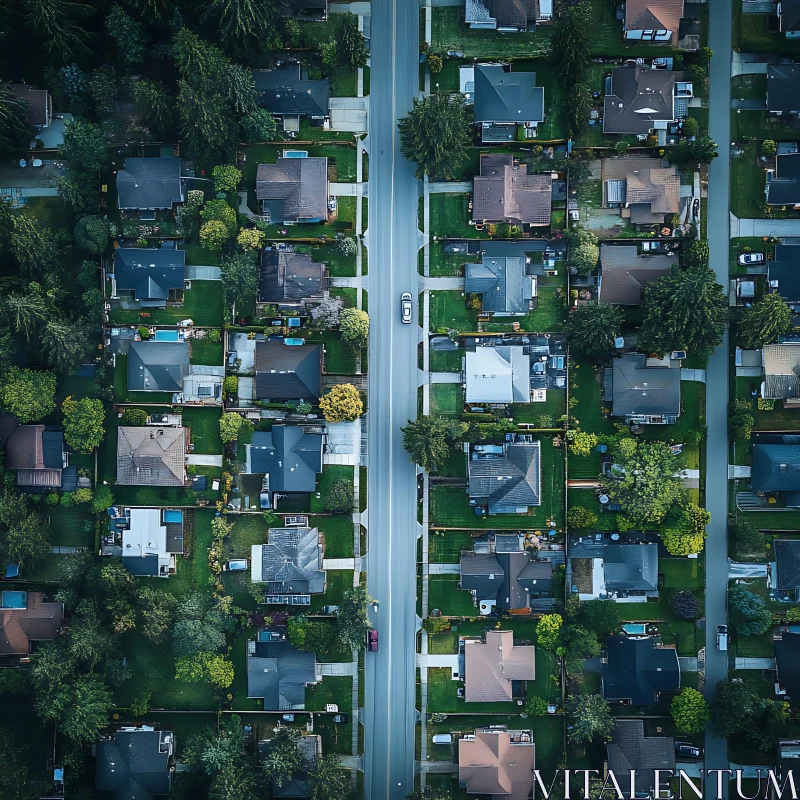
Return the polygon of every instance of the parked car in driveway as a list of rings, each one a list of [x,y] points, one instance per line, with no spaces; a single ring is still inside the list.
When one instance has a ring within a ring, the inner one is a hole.
[[[224,570],[229,571],[242,571],[247,570],[248,566],[248,559],[232,559],[227,562],[224,567]]]
[[[765,262],[765,253],[745,253],[738,256],[737,263],[740,265],[750,265],[761,264]]]
[[[675,741],[674,744],[676,756],[683,757],[693,758],[697,759],[703,757],[703,749],[697,746],[687,742]]]
[[[374,629],[370,629],[367,634],[367,649],[370,651],[378,651],[378,632]]]
[[[336,714],[333,718],[334,723],[343,724],[347,723],[349,719],[349,715],[345,713],[339,713],[341,714]]]
[[[412,295],[408,292],[401,293],[401,314],[402,322],[406,324],[410,324],[412,320]]]

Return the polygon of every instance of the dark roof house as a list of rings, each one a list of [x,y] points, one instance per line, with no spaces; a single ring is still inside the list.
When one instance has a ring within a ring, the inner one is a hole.
[[[599,297],[600,302],[626,306],[639,306],[643,303],[644,289],[647,284],[667,274],[671,265],[677,262],[677,257],[662,255],[638,255],[638,246],[617,246],[602,244],[600,248],[600,264]]]
[[[767,265],[769,286],[772,290],[777,291],[788,304],[800,304],[800,244],[780,244],[775,247],[773,260],[769,261]]]
[[[274,401],[289,400],[302,400],[313,401],[321,398],[322,388],[322,346],[318,344],[305,344],[297,346],[289,346],[280,341],[260,340],[255,343],[255,385],[257,399]]]
[[[261,251],[258,297],[258,302],[282,305],[298,305],[321,301],[327,284],[327,271],[324,263],[313,261],[308,254],[269,249]]]
[[[528,514],[529,507],[541,505],[541,446],[539,441],[506,443],[500,447],[479,445],[474,446],[468,457],[468,492],[470,504],[487,508],[489,515],[508,513]]]
[[[308,432],[301,426],[275,424],[271,431],[255,431],[247,450],[247,472],[253,474],[266,474],[268,481],[267,493],[307,493],[314,492],[316,488],[316,476],[322,472],[322,459],[325,436],[319,433]]]
[[[96,744],[96,789],[115,800],[148,800],[152,797],[166,795],[170,790],[175,744],[174,733],[167,731],[154,730],[147,725],[140,728],[125,727],[118,730],[112,738],[103,738]]]
[[[276,164],[262,163],[258,165],[256,180],[256,195],[263,213],[268,214],[271,221],[276,224],[288,224],[325,222],[328,217],[328,205],[327,158],[294,158],[278,157]]]
[[[684,8],[684,0],[626,0],[625,7],[624,25],[625,39],[658,43],[677,45],[680,21],[683,16]]]
[[[676,95],[684,97],[691,96],[691,84],[683,84],[683,73],[669,70],[651,69],[638,65],[615,68],[608,80],[604,102],[603,123],[603,132],[614,134],[647,134],[656,127],[666,127],[666,123],[678,118],[675,106]]]
[[[673,737],[655,736],[644,736],[644,721],[640,719],[627,720],[617,719],[611,741],[606,746],[608,769],[614,773],[618,780],[629,775],[631,771],[635,771],[636,797],[650,796],[655,787],[655,770],[676,770],[676,765],[674,741]]]
[[[535,746],[531,731],[513,730],[494,725],[483,729],[475,729],[473,733],[458,739],[458,784],[469,793],[500,800],[528,800],[533,790],[533,770],[535,766]]]
[[[465,22],[471,29],[488,30],[496,30],[504,32],[525,32],[538,20],[542,19],[540,15],[540,0],[465,0]],[[548,5],[547,0],[544,0],[543,5]]]
[[[116,248],[114,252],[113,275],[113,297],[121,294],[137,301],[142,308],[165,308],[168,299],[175,299],[176,291],[184,289],[185,265],[185,251],[169,248]]]
[[[800,696],[800,634],[784,631],[779,639],[774,639],[775,658],[777,670],[777,682],[776,691],[782,695],[782,699],[789,697],[796,701]]]
[[[663,167],[661,159],[634,157],[601,159],[601,175],[603,191],[602,206],[606,208],[619,208],[621,218],[630,220],[634,224],[670,224],[672,216],[680,211],[680,179],[675,167]]]
[[[544,118],[544,88],[536,86],[536,74],[531,72],[512,72],[510,64],[477,64],[474,69],[474,122],[481,127],[482,142],[516,141],[516,125],[520,124],[534,129]]]
[[[751,489],[756,492],[795,492],[800,491],[800,444],[765,444],[755,443],[752,448]]]
[[[48,90],[36,89],[26,84],[10,84],[9,88],[21,99],[27,104],[27,110],[24,121],[29,126],[40,129],[48,127],[52,120],[52,100]]]
[[[480,175],[474,177],[473,206],[473,219],[477,222],[503,222],[515,225],[546,226],[551,223],[552,175],[528,174],[526,165],[515,160],[512,154],[482,154],[480,160]]]
[[[782,0],[778,4],[778,10],[780,31],[784,33],[787,38],[800,38],[800,0]]]
[[[768,205],[791,205],[800,204],[800,153],[778,154],[775,159],[775,173],[773,179],[766,185],[766,201]]]
[[[485,256],[480,264],[466,263],[465,268],[465,293],[481,295],[482,312],[500,315],[524,315],[530,312],[537,288],[536,276],[526,275],[526,260],[524,256],[504,257],[495,257]]]
[[[263,699],[263,711],[280,711],[303,710],[305,706],[305,688],[319,681],[316,659],[313,653],[297,650],[286,640],[272,640],[270,631],[259,633],[259,641],[247,641],[247,663],[248,699]]]
[[[42,592],[15,592],[0,592],[0,656],[27,656],[31,651],[31,643],[55,640],[61,631],[64,614],[64,605],[59,602],[45,602]]]
[[[118,172],[116,181],[119,210],[129,210],[150,211],[172,209],[173,205],[184,202],[184,193],[181,175],[181,161],[179,157],[126,158],[123,170]]]
[[[163,341],[147,340],[130,343],[128,351],[128,391],[161,392],[180,392],[183,386],[183,380],[190,370],[189,342],[185,341]]]
[[[186,450],[185,431],[184,427],[160,427],[156,426],[136,427],[127,427],[123,426],[118,428],[117,467],[117,483],[123,485],[168,486],[183,486],[185,479],[185,454]]]
[[[326,574],[323,568],[323,545],[317,528],[294,527],[290,528],[271,528],[268,532],[268,543],[251,546],[251,580],[255,583],[266,583],[267,603],[271,602],[268,596],[280,596],[280,603],[285,604],[289,595],[308,596],[325,592]],[[289,601],[290,605],[304,605],[305,603],[293,603]]]
[[[310,80],[302,75],[300,63],[289,63],[272,70],[264,69],[253,70],[252,74],[256,90],[261,95],[260,104],[273,115],[282,117],[284,131],[299,131],[299,117],[303,116],[308,118],[312,125],[321,125],[329,116],[330,83],[328,79]]]
[[[644,354],[634,353],[612,359],[612,370],[605,369],[606,384],[604,390],[606,401],[610,396],[612,403],[612,416],[623,417],[628,421],[643,424],[662,424],[676,422],[681,410],[680,370],[661,366],[647,366],[647,358]]]
[[[792,341],[782,343],[763,345],[761,355],[764,379],[761,389],[762,398],[770,399],[781,399],[785,401],[796,401],[800,394],[800,342]]]
[[[643,544],[623,544],[609,543],[603,547],[603,568],[606,593],[624,596],[631,592],[658,592],[658,547],[655,543]]]
[[[647,706],[654,705],[661,691],[678,691],[680,687],[680,672],[677,651],[674,647],[660,646],[654,637],[635,638],[626,636],[609,636],[607,642],[607,656],[602,666],[601,674],[603,698],[612,701],[629,701],[632,705]]]
[[[773,591],[796,603],[800,598],[800,540],[794,539],[776,539],[772,542],[775,559],[772,569],[770,586]]]
[[[16,485],[22,492],[39,493],[52,489],[59,489],[63,491],[72,491],[77,488],[77,466],[69,466],[69,454],[64,439],[63,429],[55,426],[35,425],[20,425],[14,416],[9,414],[0,414],[0,444],[5,450],[5,467],[16,472]]]
[[[279,786],[274,778],[270,778],[270,797],[282,800],[308,800],[311,796],[311,791],[307,777],[308,772],[322,754],[322,737],[317,734],[301,734],[297,740],[297,747],[303,761],[303,768],[294,773],[289,780]],[[266,740],[258,742],[258,754],[261,761],[268,756],[274,745],[274,740]]]
[[[777,115],[795,115],[800,114],[800,64],[767,64],[767,108],[770,114]]]

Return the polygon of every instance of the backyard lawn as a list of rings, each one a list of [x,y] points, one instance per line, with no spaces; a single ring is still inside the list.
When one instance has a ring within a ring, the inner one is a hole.
[[[218,327],[223,323],[223,306],[222,285],[220,281],[192,280],[192,287],[184,292],[184,303],[179,306],[173,306],[163,309],[151,309],[147,312],[150,316],[145,319],[140,316],[139,310],[135,309],[125,310],[112,306],[110,313],[111,322],[122,324],[139,324],[145,322],[150,325],[175,325],[181,320],[192,319],[195,325]]]
[[[210,341],[208,337],[199,339],[195,338],[189,340],[191,356],[191,363],[199,365],[222,366],[224,362],[223,349],[223,341],[215,342]]]
[[[459,348],[455,350],[437,350],[431,349],[429,353],[429,368],[431,372],[461,372],[465,351]]]
[[[467,309],[464,293],[459,290],[429,291],[430,315],[430,330],[435,333],[439,328],[454,329],[462,333],[477,331],[477,312]]]
[[[464,393],[461,384],[451,384],[432,384],[430,387],[430,412],[434,415],[438,415],[459,416],[464,411]]]
[[[354,479],[354,467],[346,465],[324,465],[322,474],[318,477],[316,485],[316,495],[312,493],[310,509],[312,513],[317,514],[330,511],[328,503],[328,496],[331,488],[336,481],[344,480],[352,487]]]
[[[221,409],[213,408],[185,407],[183,413],[183,420],[184,426],[191,429],[191,442],[194,446],[193,452],[199,454],[221,455],[223,451],[219,428]]]

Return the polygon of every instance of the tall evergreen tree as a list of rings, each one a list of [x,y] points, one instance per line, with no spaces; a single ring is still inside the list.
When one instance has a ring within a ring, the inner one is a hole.
[[[26,24],[42,36],[43,46],[46,51],[66,62],[89,51],[87,45],[88,34],[73,18],[84,17],[92,13],[92,6],[70,0],[21,0],[20,9]]]
[[[30,129],[25,120],[28,112],[28,104],[23,98],[12,90],[9,84],[0,82],[0,154],[29,146],[31,133]]]
[[[606,303],[594,302],[579,306],[568,316],[566,328],[571,351],[577,359],[595,363],[600,363],[609,359],[615,350],[614,341],[620,334],[623,317],[622,311],[617,307]]]
[[[791,324],[792,311],[776,291],[765,295],[763,299],[744,311],[740,319],[738,329],[743,345],[747,348],[759,348],[775,342],[788,331]]]
[[[552,38],[552,50],[556,63],[556,69],[563,85],[571,89],[583,82],[591,59],[591,45],[592,37],[591,10],[588,3],[582,2],[577,5],[569,6],[562,10],[555,27]]]
[[[277,26],[278,13],[273,0],[209,0],[207,7],[202,16],[203,21],[213,21],[217,24],[216,32],[228,52],[248,58],[253,58],[263,49],[267,50],[280,48],[282,44]]]

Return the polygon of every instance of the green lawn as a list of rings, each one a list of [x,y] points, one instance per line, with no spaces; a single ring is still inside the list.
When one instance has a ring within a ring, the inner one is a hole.
[[[766,98],[767,84],[767,77],[765,73],[753,74],[737,75],[731,78],[730,87],[730,91],[732,99],[756,99],[760,100]]]
[[[112,306],[110,313],[110,322],[124,324],[145,323],[151,325],[175,325],[181,320],[192,319],[195,325],[218,327],[223,323],[223,308],[222,285],[220,281],[211,281],[193,280],[191,289],[184,292],[184,303],[176,307],[172,306],[164,309],[150,309],[148,318],[142,318],[138,310],[125,310]]]
[[[186,242],[184,245],[186,264],[194,266],[219,266],[219,253],[206,249],[198,242]]]
[[[430,330],[435,333],[439,328],[454,329],[460,332],[473,332],[477,330],[477,312],[467,309],[464,293],[456,290],[429,291],[430,315]]]
[[[777,431],[794,430],[800,427],[800,417],[797,413],[797,409],[793,407],[786,408],[780,400],[776,401],[773,411],[758,411],[756,399],[752,397],[752,391],[760,388],[761,377],[735,377],[736,393],[737,398],[749,400],[751,404],[750,412],[754,419],[753,429],[757,431]]]
[[[346,676],[325,676],[320,682],[306,689],[305,708],[311,711],[324,711],[327,704],[338,704],[340,711],[350,712],[352,705],[352,677]]]
[[[354,554],[354,532],[352,519],[349,515],[325,516],[314,516],[309,523],[318,527],[324,538],[325,547],[324,552],[324,558],[352,558]]]
[[[329,272],[332,277],[356,277],[356,256],[343,256],[337,244],[328,244],[324,246],[315,246],[311,247],[304,245],[299,245],[295,246],[295,250],[299,252],[306,252],[308,249],[313,260],[317,262],[326,262]]]
[[[741,10],[741,0],[735,0],[733,20],[733,46],[745,53],[765,53],[800,57],[800,39],[787,39],[785,35],[775,31],[770,31],[768,23],[770,14],[743,14]]]
[[[470,217],[468,209],[469,194],[465,193],[437,193],[430,195],[430,236],[442,238],[446,237],[453,238],[463,237],[474,238],[488,238],[488,233],[484,231],[476,231],[475,227],[468,224]]]
[[[445,351],[431,349],[429,355],[429,367],[431,372],[460,372],[462,368],[462,364],[464,357],[464,350],[460,349]]]
[[[786,117],[772,117],[765,111],[732,109],[730,113],[731,119],[731,137],[733,141],[744,139],[753,139],[760,140],[768,138],[775,140],[796,140],[800,134],[800,122]]]
[[[566,391],[557,389],[548,389],[546,400],[542,402],[520,403],[512,404],[513,420],[517,423],[533,423],[540,427],[560,427],[559,419],[566,413]],[[549,416],[553,424],[545,425],[540,425],[540,419],[544,415]]]
[[[202,454],[222,455],[223,449],[219,429],[221,414],[221,409],[210,408],[184,407],[183,420],[185,427],[191,428],[191,441],[194,445],[193,453]]]
[[[224,362],[223,345],[222,341],[216,342],[211,342],[207,337],[202,339],[190,339],[191,363],[199,365],[222,366]]]
[[[731,159],[731,192],[730,196],[731,212],[741,218],[760,218],[764,216],[765,197],[764,190],[766,181],[764,165],[759,162],[760,144],[756,143],[744,145],[744,155]]]
[[[464,409],[464,393],[461,384],[432,384],[430,387],[430,405],[431,414],[439,415],[460,416]]]
[[[353,587],[353,572],[349,570],[327,570],[326,575],[326,590],[323,594],[317,595],[312,595],[309,611],[312,613],[318,613],[326,605],[336,605],[340,603],[345,590]]]
[[[473,616],[478,612],[471,594],[456,587],[459,580],[459,575],[429,575],[428,581],[429,587],[428,601],[429,609],[438,609],[444,616]]]
[[[311,496],[311,512],[316,514],[330,511],[328,504],[328,494],[332,485],[339,480],[346,480],[352,487],[354,479],[353,467],[345,465],[324,465],[322,474],[317,478],[316,491],[321,497]]]
[[[431,242],[429,248],[429,273],[431,277],[450,276],[458,276],[464,274],[464,263],[477,263],[481,260],[478,254],[471,255],[464,253],[444,253],[444,244],[437,242]],[[422,273],[423,255],[424,251],[420,250],[420,270]]]
[[[51,529],[50,542],[54,546],[83,547],[89,549],[94,549],[95,539],[94,533],[96,518],[92,513],[89,505],[84,505],[74,508],[68,508],[61,506],[41,506],[41,512],[44,517],[49,520]]]
[[[432,531],[429,540],[429,563],[458,563],[460,559],[460,551],[465,550],[473,550],[474,535],[467,531],[458,531],[436,532]]]

